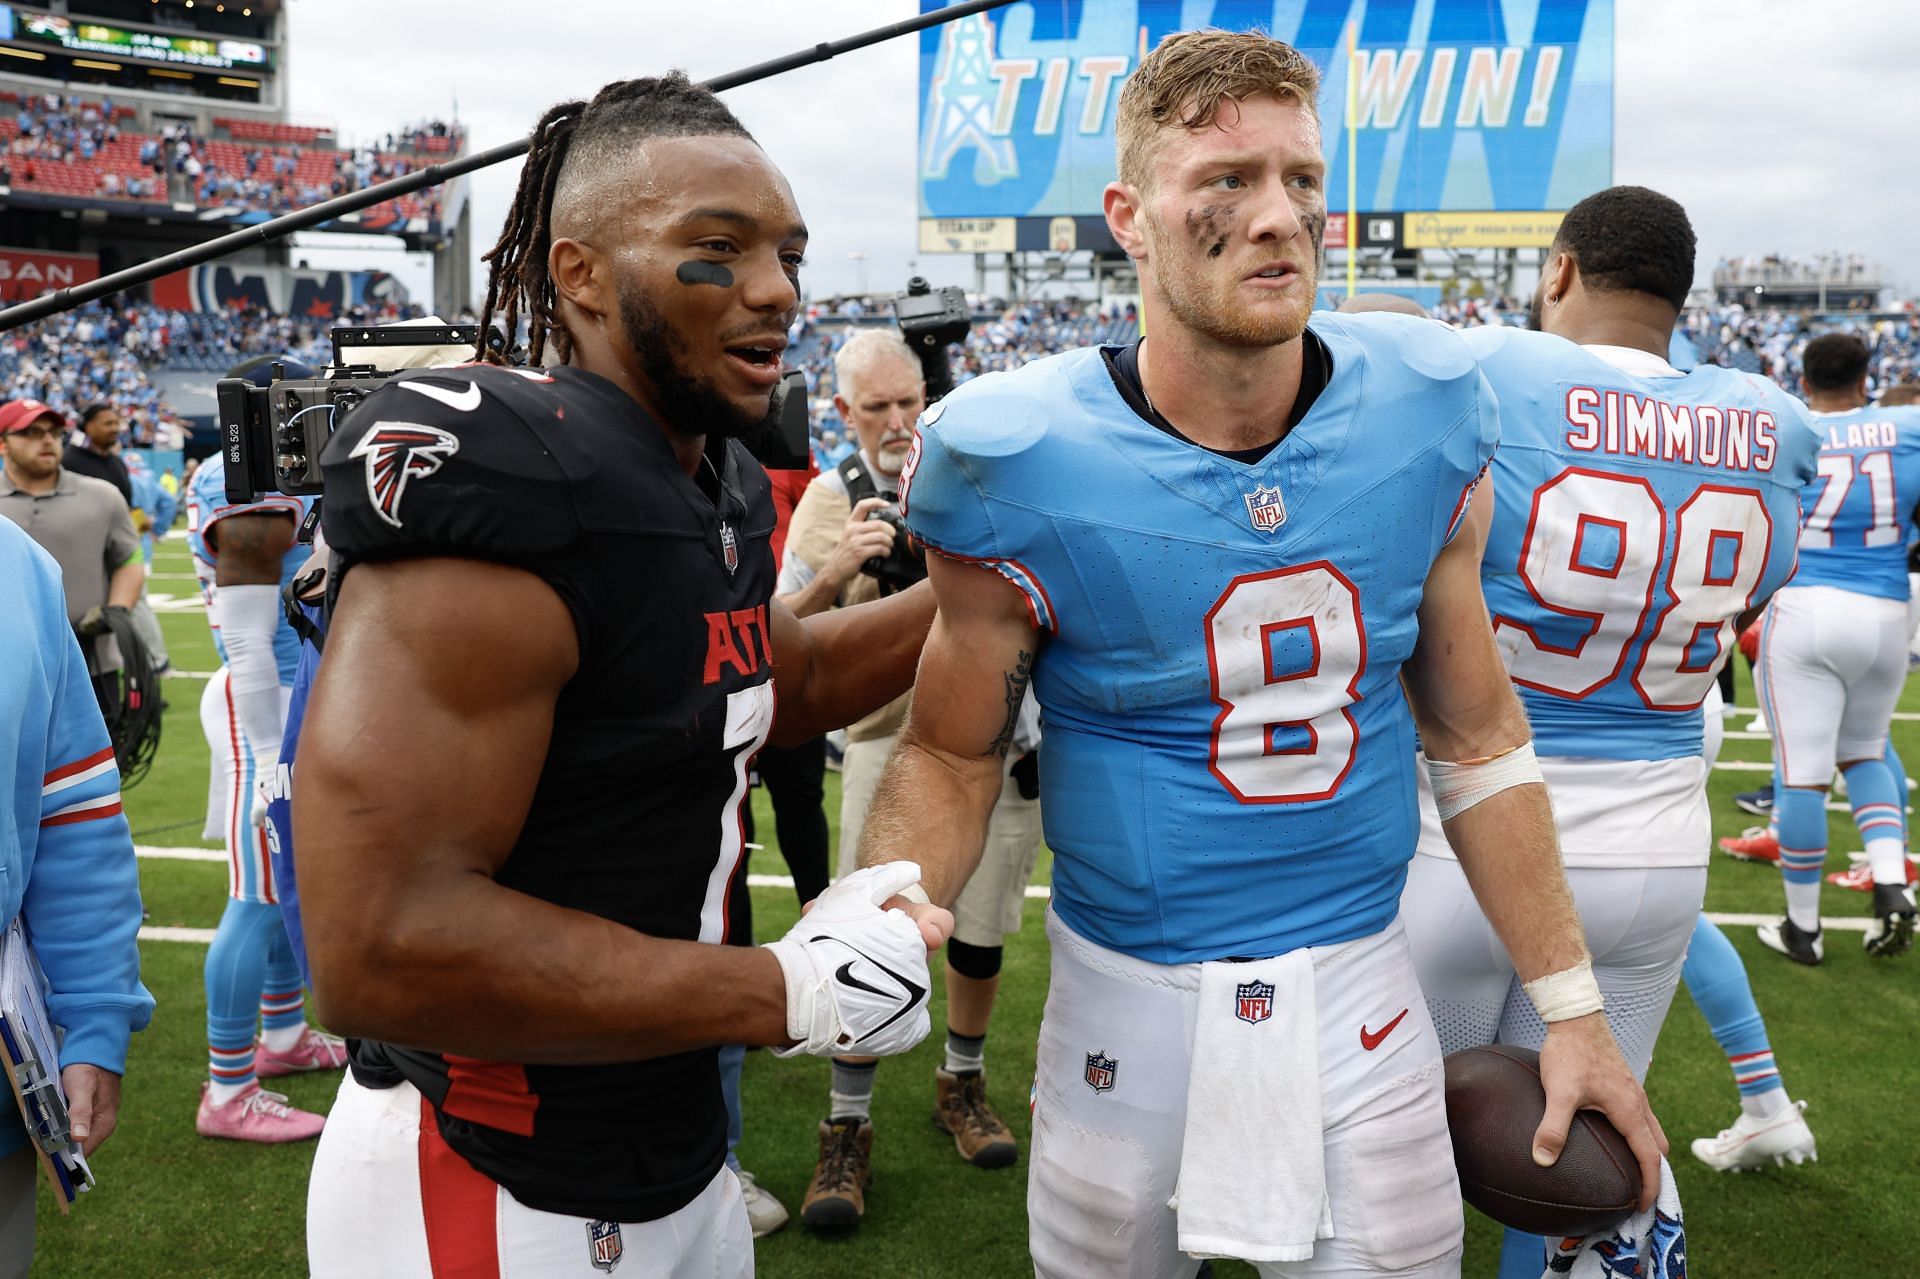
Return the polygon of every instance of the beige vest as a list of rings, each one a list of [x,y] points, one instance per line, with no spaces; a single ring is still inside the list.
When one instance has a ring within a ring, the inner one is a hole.
[[[823,477],[813,480],[795,507],[788,530],[786,550],[818,572],[829,560],[853,507],[848,496],[823,482]],[[904,722],[911,699],[910,692],[847,727],[850,741],[867,741],[896,734]],[[835,606],[850,606],[879,598],[878,582],[865,574],[857,574],[843,587]]]

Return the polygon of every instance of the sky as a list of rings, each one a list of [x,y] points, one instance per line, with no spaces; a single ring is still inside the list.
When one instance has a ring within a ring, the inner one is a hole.
[[[1920,293],[1920,242],[1912,216],[1920,207],[1920,79],[1912,69],[1920,41],[1920,4],[1905,0],[1616,0],[1615,181],[1661,189],[1687,207],[1698,237],[1699,284],[1721,257],[1851,251],[1884,266],[1903,297]],[[909,17],[914,0],[479,0],[289,0],[290,119],[336,125],[348,139],[373,139],[403,122],[459,112],[475,150],[521,137],[557,99],[589,97],[603,82],[681,67],[698,80]],[[812,295],[899,287],[915,270],[938,284],[971,282],[970,257],[916,254],[916,41],[910,36],[729,92],[724,98],[789,178],[813,236],[802,284]],[[316,266],[377,267],[401,275],[420,298],[428,295],[426,258],[402,254],[391,239],[308,236],[297,254]],[[473,176],[475,256],[493,243],[518,176],[517,160]]]

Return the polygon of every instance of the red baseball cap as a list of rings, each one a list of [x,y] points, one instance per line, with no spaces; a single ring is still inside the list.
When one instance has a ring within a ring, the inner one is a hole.
[[[0,434],[8,434],[26,427],[43,417],[52,417],[60,427],[69,426],[66,417],[44,403],[34,399],[20,399],[0,405]]]

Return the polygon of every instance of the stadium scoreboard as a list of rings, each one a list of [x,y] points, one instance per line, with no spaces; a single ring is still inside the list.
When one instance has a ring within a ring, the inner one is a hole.
[[[1566,207],[1612,183],[1614,0],[1023,0],[920,34],[918,172],[920,251],[965,253],[1114,248],[1101,211],[1102,191],[1114,174],[1114,118],[1122,82],[1164,35],[1193,28],[1262,29],[1298,47],[1323,71],[1319,105],[1328,170],[1329,246],[1345,244],[1348,149],[1352,145],[1358,181],[1356,241],[1361,247],[1466,249],[1547,246]],[[944,7],[945,0],[920,0],[922,12]]]
[[[272,64],[268,47],[256,42],[205,36],[164,34],[0,4],[0,40],[56,46],[69,53],[106,55],[214,70],[268,70]]]

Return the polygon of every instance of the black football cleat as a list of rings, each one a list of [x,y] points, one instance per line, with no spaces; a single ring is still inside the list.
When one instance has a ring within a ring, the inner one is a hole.
[[[1823,958],[1822,932],[1817,929],[1810,932],[1801,930],[1789,917],[1784,917],[1776,924],[1763,924],[1756,929],[1757,937],[1762,944],[1801,964],[1815,966],[1821,963]]]
[[[1915,931],[1916,907],[1914,891],[1909,885],[1875,884],[1872,920],[1862,942],[1866,953],[1878,957],[1890,957],[1902,954],[1911,948]]]
[[[1773,793],[1771,787],[1752,791],[1736,793],[1733,798],[1737,807],[1746,812],[1763,818],[1771,815],[1773,804]]]

